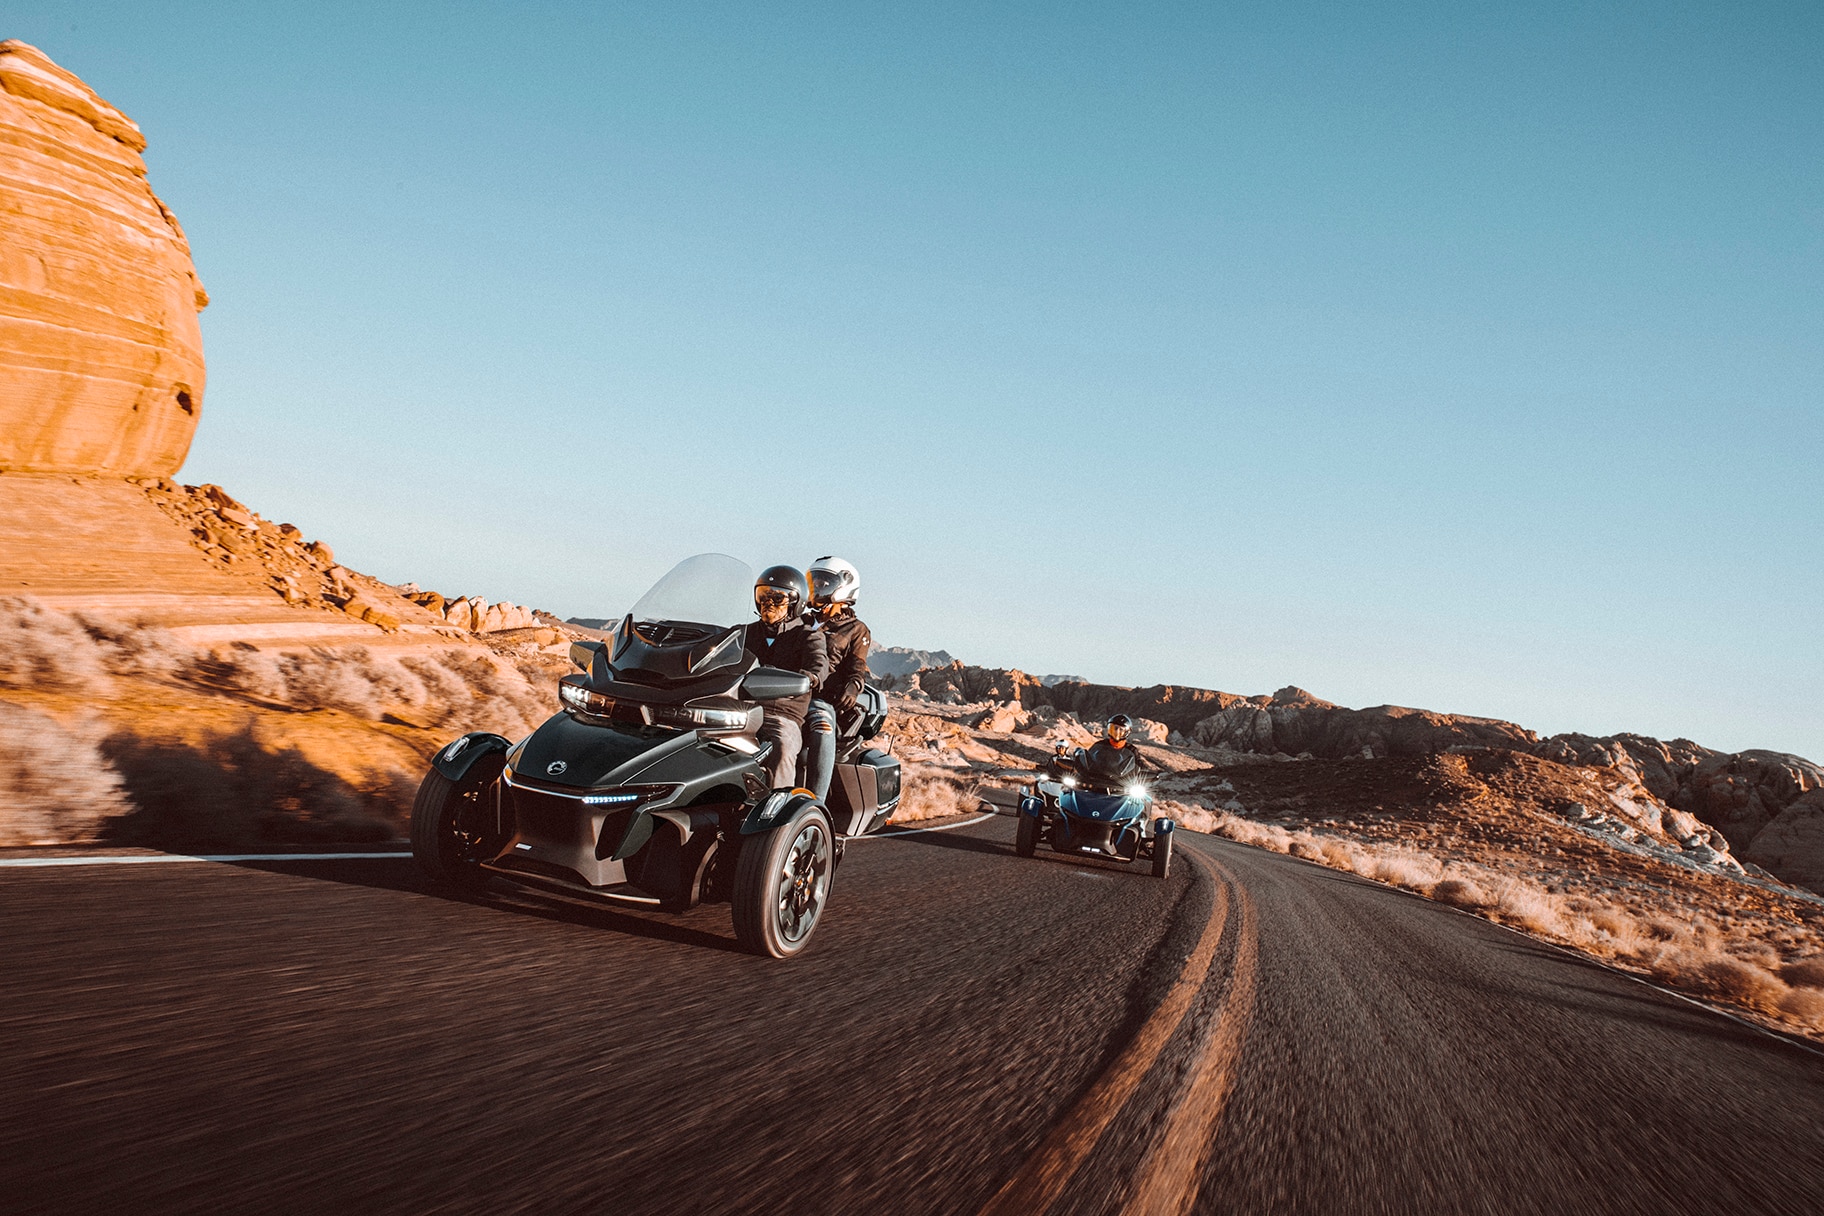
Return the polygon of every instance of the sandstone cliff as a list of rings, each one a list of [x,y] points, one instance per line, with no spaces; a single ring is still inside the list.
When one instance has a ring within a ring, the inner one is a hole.
[[[141,132],[132,121],[35,48],[13,40],[0,42],[0,223],[6,234],[0,245],[0,471],[166,476],[179,468],[191,443],[203,397],[204,369],[198,313],[208,300],[195,274],[184,232],[148,185]]]

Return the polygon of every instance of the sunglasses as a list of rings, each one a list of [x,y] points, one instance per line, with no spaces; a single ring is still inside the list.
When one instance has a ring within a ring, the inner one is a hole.
[[[756,603],[761,606],[771,607],[789,604],[791,598],[789,594],[783,591],[768,588],[757,590],[755,594]]]

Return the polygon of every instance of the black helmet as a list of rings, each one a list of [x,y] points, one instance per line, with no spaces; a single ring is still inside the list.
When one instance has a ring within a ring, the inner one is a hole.
[[[1108,719],[1106,726],[1106,733],[1112,740],[1115,736],[1118,729],[1122,738],[1131,731],[1131,721],[1128,715],[1121,712]]]
[[[801,615],[808,596],[808,586],[804,575],[796,568],[785,565],[775,565],[764,570],[756,580],[754,591],[757,611],[763,602],[773,599],[777,594],[785,597],[785,619]]]

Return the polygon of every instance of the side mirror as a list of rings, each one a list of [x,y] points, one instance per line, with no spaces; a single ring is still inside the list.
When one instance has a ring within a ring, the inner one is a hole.
[[[806,695],[812,690],[810,678],[800,673],[762,666],[749,673],[744,679],[741,686],[741,694],[748,699],[756,701],[776,700]]]
[[[585,672],[589,671],[595,655],[604,648],[604,644],[596,641],[574,641],[570,644],[569,655],[571,662]]]

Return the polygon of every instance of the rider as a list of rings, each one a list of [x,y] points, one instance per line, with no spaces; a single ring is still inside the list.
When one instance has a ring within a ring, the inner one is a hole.
[[[828,673],[828,656],[825,635],[816,621],[804,613],[808,587],[804,575],[794,567],[778,565],[765,569],[755,582],[754,595],[758,620],[746,626],[745,649],[764,666],[806,674],[815,690]],[[803,725],[812,698],[809,692],[801,696],[768,701],[758,739],[774,748],[764,764],[772,789],[792,789],[803,741]]]
[[[1087,772],[1110,782],[1128,782],[1154,767],[1128,742],[1132,722],[1126,714],[1116,714],[1107,721],[1105,739],[1097,741],[1084,755],[1084,764]]]
[[[805,725],[809,735],[806,769],[807,783],[820,800],[827,799],[834,769],[839,721],[845,725],[854,714],[868,672],[867,661],[871,645],[871,631],[855,614],[855,602],[860,584],[859,573],[850,562],[831,556],[819,557],[807,570],[812,614],[819,619],[828,642],[829,673],[815,693]]]

